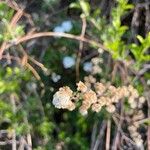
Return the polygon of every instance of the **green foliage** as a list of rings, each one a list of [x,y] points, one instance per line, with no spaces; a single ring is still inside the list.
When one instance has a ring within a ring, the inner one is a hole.
[[[51,122],[49,122],[45,120],[45,121],[42,122],[38,128],[39,128],[39,132],[44,136],[48,136],[49,133],[53,133],[52,132],[54,128],[54,124]]]
[[[3,25],[5,28],[4,29],[3,38],[1,38],[5,41],[15,40],[15,38],[19,38],[17,37],[24,35],[24,29],[23,31],[24,27],[23,25],[16,25],[16,27],[12,27],[10,26],[10,22],[8,22],[8,20],[3,19],[2,21]]]
[[[101,37],[104,42],[104,45],[108,48],[114,59],[121,60],[125,59],[126,56],[127,46],[125,42],[122,38],[123,36],[126,32],[128,28],[127,26],[121,25],[121,17],[126,14],[126,13],[129,9],[133,8],[133,5],[129,4],[128,5],[128,0],[118,0],[117,3],[118,1],[117,7],[112,9],[112,19],[110,24],[106,25],[105,30]]]
[[[150,56],[145,52],[148,50],[150,44],[149,41],[150,34],[147,35],[145,39],[141,36],[139,35],[136,37],[140,40],[140,45],[138,45],[134,43],[128,44],[124,37],[130,32],[127,26],[121,24],[121,20],[124,15],[131,9],[135,7],[131,4],[128,4],[128,0],[117,0],[117,6],[112,9],[111,16],[111,22],[108,23],[104,20],[106,20],[106,18],[100,17],[101,13],[99,9],[95,9],[91,14],[90,11],[91,9],[89,3],[86,1],[79,0],[79,1],[70,5],[71,8],[75,8],[83,10],[82,11],[82,15],[84,14],[86,17],[87,21],[91,22],[97,30],[93,30],[95,35],[96,33],[100,39],[100,40],[104,42],[104,44],[111,54],[114,59],[117,60],[127,60],[129,56],[129,49],[130,49],[134,56],[136,60],[135,67],[139,69],[141,65],[145,62],[150,60]]]
[[[136,60],[136,62],[135,66],[138,70],[140,68],[143,63],[150,60],[150,55],[148,53],[148,48],[150,48],[150,31],[144,39],[142,36],[138,35],[137,37],[140,43],[140,45],[138,45],[134,43],[130,45],[131,52],[132,52]]]
[[[14,92],[19,90],[20,85],[19,85],[21,81],[20,78],[24,79],[26,81],[29,77],[29,73],[27,72],[23,73],[21,69],[20,71],[20,69],[16,67],[12,69],[13,68],[8,67],[7,66],[6,71],[1,71],[0,74],[0,94],[3,94],[7,92]]]
[[[53,107],[51,102],[53,93],[61,86],[67,85],[74,89],[76,80],[75,66],[69,69],[65,69],[62,64],[64,56],[71,56],[76,57],[76,50],[79,49],[78,42],[62,38],[54,38],[45,46],[40,46],[45,42],[40,42],[33,48],[27,45],[28,50],[27,53],[32,55],[36,58],[42,58],[40,61],[50,70],[50,74],[46,75],[33,66],[37,71],[41,77],[44,87],[40,87],[38,82],[34,79],[29,70],[24,69],[13,62],[9,67],[1,67],[0,72],[0,129],[6,129],[9,133],[13,129],[15,129],[18,140],[22,135],[23,137],[30,133],[33,141],[33,149],[38,150],[53,150],[58,143],[63,142],[65,146],[62,148],[75,150],[78,149],[85,150],[89,149],[90,145],[91,132],[94,121],[101,121],[112,117],[104,110],[97,114],[90,113],[88,117],[83,117],[77,112],[68,112],[60,110],[57,110]],[[80,15],[80,17],[85,17],[87,21],[86,36],[88,38],[100,42],[106,47],[114,62],[118,60],[124,62],[132,59],[135,62],[133,67],[138,71],[142,66],[150,60],[150,55],[147,53],[150,46],[150,33],[144,38],[140,35],[136,35],[139,42],[138,44],[132,43],[128,43],[126,37],[131,35],[131,28],[122,24],[122,18],[127,14],[129,10],[133,8],[133,5],[128,3],[128,0],[117,0],[116,6],[112,8],[109,21],[102,13],[99,7],[94,7],[86,0],[79,0],[70,4],[70,9],[75,9]],[[2,2],[0,2],[0,44],[5,41],[9,43],[13,42],[19,37],[24,35],[27,23],[23,21],[21,23],[24,25],[18,24],[12,28],[10,25],[11,20],[15,14],[15,11]],[[42,14],[43,18],[35,18],[40,30],[50,31],[50,28],[46,29],[42,21],[44,17],[44,13],[48,11],[47,15],[51,15],[49,10],[55,10],[54,6],[61,1],[56,0],[44,0],[44,2],[37,2],[37,4],[41,4],[40,16]],[[82,69],[86,56],[88,61],[98,53],[93,53],[96,46],[92,45],[88,46],[84,43],[83,53],[82,53],[80,69],[80,74],[81,80],[87,73]],[[113,68],[108,68],[109,65],[104,63],[109,59],[108,54],[104,52],[104,54],[100,55],[104,60],[101,66],[103,72],[95,76],[99,80],[103,79],[106,81],[111,81],[111,72]],[[82,27],[81,20],[77,20],[73,21],[73,28],[70,33],[77,35],[80,35]],[[58,15],[54,13],[54,21],[51,16],[50,18],[51,23],[53,27],[53,22],[59,22],[66,19],[66,11],[64,14],[61,9],[59,15]],[[22,57],[18,48],[20,46],[7,50],[12,55]],[[61,78],[56,84],[51,78],[51,74],[53,73],[60,74]],[[122,83],[118,71],[115,77],[114,85],[120,86]],[[140,81],[136,81],[135,86],[141,94],[144,90],[144,88]],[[14,112],[12,105],[11,98],[12,94],[15,98],[16,109]],[[124,107],[126,113],[130,110],[129,104],[125,102]],[[143,78],[149,79],[150,75],[146,72]],[[3,126],[4,122],[8,124],[8,126]],[[149,120],[144,123],[149,125]],[[134,59],[130,56],[132,52]],[[133,76],[128,77],[132,80]],[[34,12],[31,16],[35,16]],[[19,45],[23,47],[25,45]]]
[[[8,21],[10,21],[13,15],[14,11],[14,10],[9,8],[5,3],[1,2],[0,5],[0,19],[4,19]]]
[[[0,17],[1,21],[0,26],[0,42],[5,41],[15,40],[15,38],[19,38],[17,37],[24,35],[24,26],[22,25],[17,25],[13,27],[10,24],[12,18],[14,14],[14,10],[9,8],[5,3],[0,3]]]
[[[84,16],[89,16],[90,12],[90,7],[89,3],[83,0],[80,0],[79,3],[81,7],[81,9],[82,9],[84,14],[86,15]]]
[[[79,0],[79,1],[75,3],[71,3],[70,8],[77,8],[82,10],[82,12],[81,16],[86,16],[87,18],[90,14],[90,5],[87,1],[83,0]]]
[[[11,108],[11,105],[7,103],[3,100],[1,98],[0,103],[0,115],[1,113],[0,118],[0,123],[4,122],[5,121],[9,122],[15,117]]]
[[[16,122],[16,117],[19,118],[21,114],[13,113],[12,104],[7,102],[10,100],[9,99],[12,94],[18,99],[19,98],[17,94],[18,93],[20,92],[20,88],[21,80],[22,78],[26,82],[29,77],[30,76],[28,72],[23,72],[18,68],[17,67],[13,68],[7,67],[5,71],[3,70],[0,71],[0,93],[2,98],[3,98],[0,102],[0,107],[1,113],[0,117],[7,120],[11,120],[12,122]]]

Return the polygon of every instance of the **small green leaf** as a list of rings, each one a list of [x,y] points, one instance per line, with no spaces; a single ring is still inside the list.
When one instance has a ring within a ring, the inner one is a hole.
[[[4,35],[0,34],[0,41],[3,40],[3,36]]]
[[[130,9],[134,8],[134,5],[130,4],[129,4],[125,6],[125,9]]]
[[[79,3],[71,3],[69,6],[69,8],[80,8],[80,7]]]
[[[150,55],[142,55],[142,60],[145,61],[150,61]]]
[[[142,36],[138,35],[137,34],[137,38],[142,44],[144,41],[144,40]]]
[[[89,3],[82,0],[80,1],[80,5],[83,11],[86,16],[89,16],[90,12],[90,7]]]

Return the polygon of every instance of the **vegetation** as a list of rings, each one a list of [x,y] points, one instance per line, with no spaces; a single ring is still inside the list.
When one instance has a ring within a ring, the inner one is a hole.
[[[124,149],[150,150],[150,75],[149,71],[150,67],[150,55],[149,51],[150,47],[150,3],[146,0],[139,2],[124,0],[116,0],[112,1],[104,0],[75,0],[71,1],[55,0],[34,0],[28,1],[24,0],[0,1],[0,149],[5,150],[22,150],[26,149],[31,150],[75,150],[79,149],[84,150],[110,150]]]

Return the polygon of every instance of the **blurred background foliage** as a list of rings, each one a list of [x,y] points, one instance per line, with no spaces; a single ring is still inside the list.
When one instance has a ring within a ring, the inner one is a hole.
[[[135,86],[141,94],[144,90],[143,84],[139,78],[143,79],[148,87],[150,84],[150,75],[147,68],[143,74],[137,75],[150,60],[150,56],[149,52],[150,42],[149,24],[147,22],[146,17],[150,17],[146,15],[145,5],[149,5],[144,0],[140,2],[133,0],[118,0],[114,1],[104,0],[78,0],[67,1],[59,0],[30,0],[17,0],[13,2],[25,11],[28,15],[23,16],[15,26],[10,23],[16,11],[14,8],[9,5],[7,1],[0,2],[0,41],[1,45],[5,42],[14,45],[8,49],[4,51],[0,64],[0,142],[0,149],[11,149],[12,143],[8,141],[11,140],[15,132],[15,136],[18,146],[22,139],[25,141],[25,148],[28,149],[28,143],[32,142],[32,149],[37,150],[68,149],[75,150],[79,149],[84,150],[90,149],[91,137],[93,125],[99,127],[100,121],[111,116],[104,111],[98,114],[90,112],[86,117],[81,116],[77,111],[69,112],[65,110],[56,110],[52,104],[53,93],[57,91],[59,87],[66,85],[75,90],[76,84],[76,61],[79,48],[79,42],[61,37],[57,37],[34,39],[19,45],[15,45],[16,40],[16,39],[25,35],[32,29],[39,32],[48,31],[59,32],[64,33],[65,32],[76,35],[80,35],[82,28],[82,18],[85,18],[87,23],[86,33],[86,37],[94,40],[103,44],[108,49],[101,54],[97,46],[93,44],[85,44],[82,53],[80,65],[80,80],[91,74],[86,68],[85,63],[90,63],[93,57],[103,58],[103,63],[101,64],[102,72],[95,75],[97,80],[102,80],[106,82],[111,82],[115,85],[120,86],[127,83],[121,79],[120,73],[117,73],[113,82],[112,77],[113,65],[117,62],[126,62],[130,69],[128,76],[129,82]],[[30,59],[27,60],[33,68],[24,64],[26,53],[30,57],[41,62],[46,68],[45,72]],[[36,79],[33,69],[35,69],[40,77],[40,81]],[[138,17],[134,18],[135,12],[139,8]],[[147,106],[144,111],[147,113]]]

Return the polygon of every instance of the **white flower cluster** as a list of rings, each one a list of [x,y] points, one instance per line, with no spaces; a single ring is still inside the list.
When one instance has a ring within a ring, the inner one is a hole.
[[[93,84],[94,89],[91,89],[91,86],[87,86],[87,85],[80,81],[81,82],[77,83],[77,92],[73,93],[73,91],[68,87],[63,87],[59,89],[60,90],[56,92],[53,98],[53,103],[55,106],[56,107],[60,109],[61,108],[63,109],[74,110],[76,106],[76,102],[80,99],[82,99],[82,103],[79,109],[79,110],[82,115],[86,115],[87,114],[89,109],[91,108],[93,112],[100,112],[102,108],[105,108],[109,113],[113,113],[116,111],[116,107],[115,104],[119,102],[121,100],[125,98],[127,98],[130,105],[132,109],[136,108],[142,104],[144,103],[144,97],[139,97],[138,91],[131,86],[132,85],[126,86],[124,86],[116,88],[116,87],[109,84],[105,84],[98,82]],[[137,99],[139,99],[139,104],[136,102],[138,102]]]
[[[63,108],[61,109],[67,109],[71,111],[74,109],[75,109],[75,104],[71,101],[72,93],[73,93],[71,89],[70,88],[66,86],[67,87],[60,88],[59,91],[57,91],[53,97],[53,102],[52,102],[55,107],[59,109]]]
[[[116,87],[110,84],[105,84],[98,82],[91,76],[90,76],[85,79],[86,81],[85,83],[81,82],[77,83],[77,90],[78,91],[74,92],[68,87],[63,87],[58,90],[54,95],[53,100],[53,104],[54,104],[56,108],[63,109],[67,109],[71,111],[75,109],[77,106],[76,102],[80,100],[82,100],[81,104],[79,108],[79,111],[83,116],[88,114],[88,110],[90,109],[95,112],[99,113],[103,107],[107,112],[112,113],[113,113],[118,110],[117,109],[116,104],[120,101],[126,98],[127,101],[130,106],[129,110],[124,112],[124,115],[127,115],[127,117],[130,116],[130,118],[127,122],[129,125],[128,130],[132,139],[136,143],[138,147],[142,146],[143,144],[142,136],[140,134],[138,130],[140,126],[134,122],[136,122],[144,118],[145,117],[143,112],[142,109],[145,102],[145,98],[142,96],[141,98],[138,93],[138,92],[134,87],[130,85],[128,86]]]

